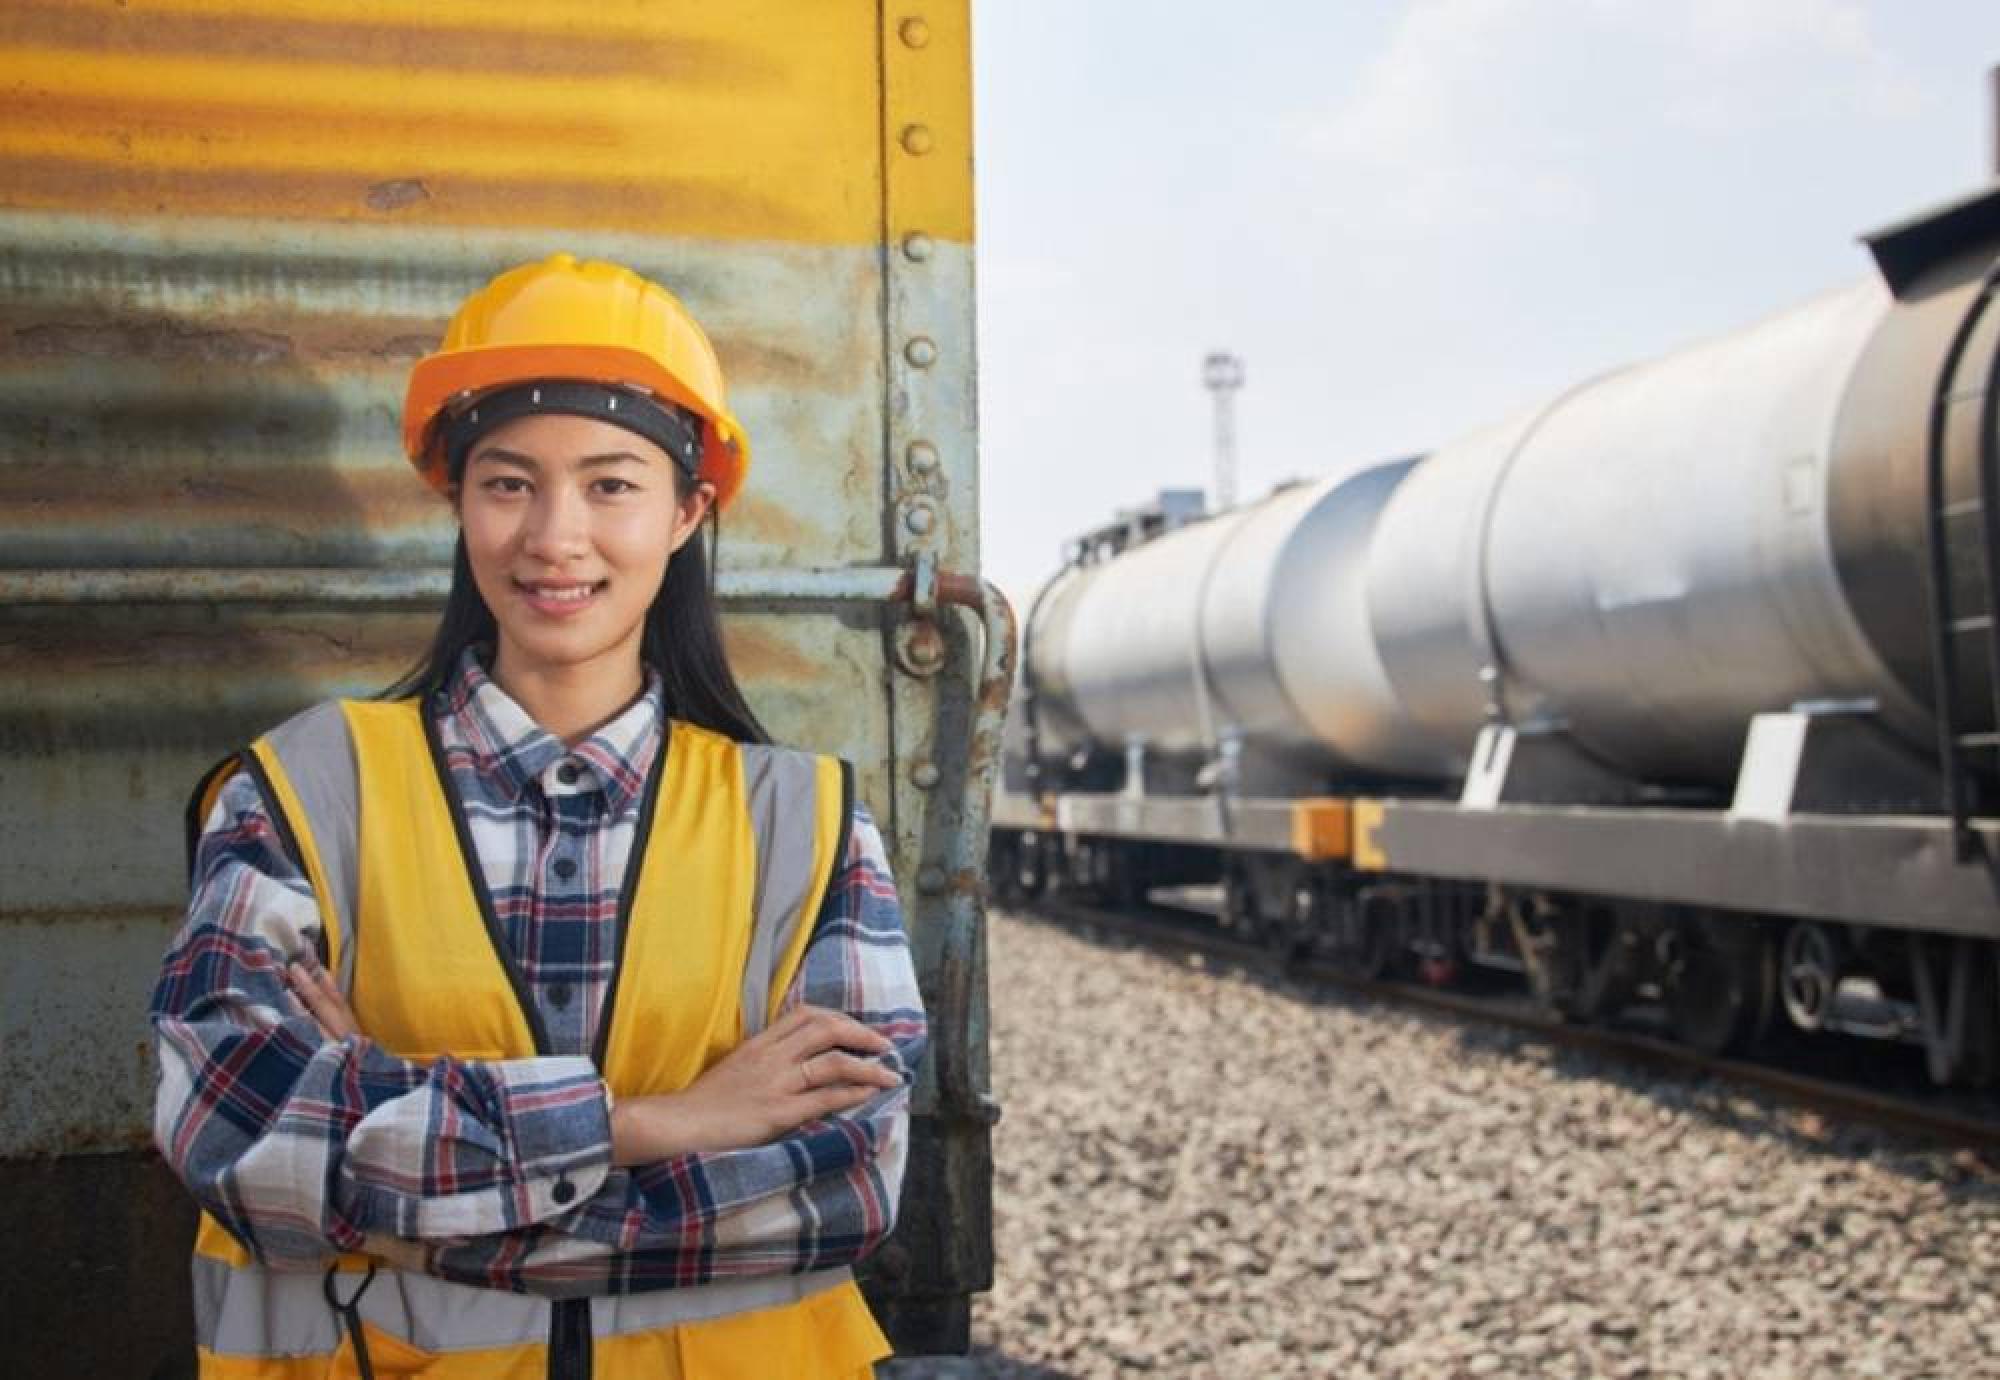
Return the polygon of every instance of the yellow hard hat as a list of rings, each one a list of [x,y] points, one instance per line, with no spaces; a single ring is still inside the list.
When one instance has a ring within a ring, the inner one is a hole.
[[[403,414],[403,438],[408,457],[432,487],[444,492],[450,483],[439,416],[456,402],[500,387],[541,380],[573,380],[633,388],[682,406],[702,418],[699,477],[715,484],[717,507],[727,506],[741,486],[749,464],[748,440],[727,408],[722,370],[708,337],[683,304],[667,290],[623,266],[561,254],[502,273],[459,306],[437,351],[421,359],[411,371]]]

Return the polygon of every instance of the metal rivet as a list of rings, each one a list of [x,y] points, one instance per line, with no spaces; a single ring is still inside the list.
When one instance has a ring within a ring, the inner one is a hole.
[[[919,761],[911,768],[911,779],[919,788],[928,790],[936,786],[942,776],[936,765],[928,761]]]
[[[909,531],[918,535],[928,534],[936,525],[936,513],[927,505],[919,504],[910,507],[904,514],[904,523]]]
[[[906,449],[906,459],[912,470],[919,475],[927,475],[936,471],[940,463],[939,452],[933,444],[925,440],[917,440],[911,442]]]
[[[910,675],[925,677],[936,674],[946,664],[947,652],[943,638],[935,623],[928,618],[917,618],[903,624],[898,631],[896,641],[897,664]]]
[[[919,336],[910,340],[906,345],[904,352],[906,360],[913,366],[919,368],[927,368],[936,362],[938,352],[935,343],[928,337]]]
[[[903,20],[899,27],[899,34],[903,43],[910,48],[919,50],[928,44],[930,33],[927,23],[922,18],[912,17]]]
[[[924,156],[932,150],[934,143],[932,132],[927,126],[920,124],[911,124],[902,131],[901,143],[906,152],[913,156]]]
[[[919,893],[934,895],[945,890],[946,880],[943,870],[935,865],[927,865],[920,869],[917,880]]]
[[[911,232],[903,238],[902,247],[905,257],[914,262],[924,262],[930,258],[933,250],[933,242],[930,236],[921,232]]]

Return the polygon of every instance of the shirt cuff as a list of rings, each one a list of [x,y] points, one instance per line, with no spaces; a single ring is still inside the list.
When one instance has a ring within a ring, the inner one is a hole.
[[[583,1056],[444,1063],[465,1077],[459,1088],[471,1096],[470,1104],[454,1096],[456,1116],[407,1096],[375,1110],[355,1128],[348,1141],[348,1168],[374,1209],[362,1216],[371,1229],[388,1222],[396,1235],[425,1239],[477,1236],[536,1224],[569,1212],[598,1192],[610,1167],[610,1131],[604,1084],[593,1063]]]

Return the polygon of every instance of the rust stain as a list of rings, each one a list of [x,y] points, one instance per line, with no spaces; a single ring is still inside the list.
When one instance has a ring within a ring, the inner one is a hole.
[[[385,519],[390,527],[445,517],[447,504],[421,481],[398,453],[386,452],[379,466],[335,468],[312,445],[322,439],[309,429],[301,433],[270,424],[215,437],[209,453],[174,452],[143,457],[90,455],[78,452],[0,466],[0,492],[9,502],[38,503],[46,521],[58,514],[89,514],[110,508],[146,510],[159,502],[186,494],[188,484],[214,486],[220,493],[266,504],[266,520],[313,521],[331,511],[365,512]],[[88,473],[94,493],[64,493],[65,478],[72,479]]]
[[[369,179],[360,175],[309,169],[178,169],[86,163],[64,159],[12,157],[0,161],[7,173],[0,204],[22,209],[66,210],[85,204],[101,215],[163,214],[352,221],[379,217],[365,202]],[[642,181],[613,179],[587,181],[536,176],[532,181],[451,179],[426,170],[422,176],[433,197],[412,210],[419,221],[484,228],[561,225],[576,229],[610,229],[656,234],[664,227],[708,218],[761,226],[767,238],[809,240],[813,224],[805,209],[750,190],[743,183],[652,175]]]
[[[255,365],[333,363],[361,368],[379,366],[393,375],[399,392],[403,370],[441,341],[446,318],[380,314],[355,316],[290,310],[281,305],[247,302],[235,316],[217,311],[193,320],[167,314],[119,314],[70,305],[61,319],[36,319],[35,309],[0,298],[9,327],[0,333],[0,361],[125,358],[179,364]],[[755,392],[850,395],[873,368],[869,354],[858,350],[811,353],[748,337],[725,337],[717,342],[726,378],[737,396]]]
[[[499,10],[489,24],[371,24],[341,17],[233,15],[222,17],[130,10],[124,5],[47,5],[15,1],[0,11],[0,41],[20,45],[219,60],[236,56],[265,60],[276,52],[295,63],[401,67],[415,63],[431,71],[463,71],[496,75],[562,73],[586,77],[634,77],[723,86],[778,80],[783,72],[750,47],[691,37],[669,37],[628,27],[615,30],[598,10],[572,28],[511,26]]]
[[[256,366],[295,359],[293,342],[286,336],[270,330],[200,326],[183,321],[108,317],[98,320],[41,323],[13,329],[11,354],[32,358],[73,356],[96,359],[118,358]]]
[[[162,101],[28,88],[10,93],[8,136],[18,139],[39,129],[68,135],[93,134],[105,141],[99,155],[77,161],[123,163],[133,160],[141,148],[158,148],[175,141],[192,143],[210,157],[225,153],[232,144],[266,144],[276,135],[333,148],[422,148],[429,140],[460,149],[507,148],[558,150],[567,147],[621,148],[638,146],[628,127],[582,110],[566,117],[512,112],[500,103],[478,110],[435,110],[412,112],[365,104],[347,108],[309,107],[244,100],[192,106]]]
[[[752,476],[740,501],[734,505],[721,530],[725,556],[733,539],[781,549],[803,545],[813,534],[798,514],[769,499],[761,498],[755,493],[754,460]]]
[[[806,654],[805,649],[793,641],[771,635],[740,620],[724,617],[724,640],[730,663],[740,679],[749,684],[815,684],[824,680],[827,671],[821,661]]]
[[[816,355],[780,345],[769,340],[725,337],[716,341],[717,354],[734,393],[762,387],[774,390],[808,387],[817,390],[846,393],[871,370],[874,357],[864,350],[849,350]]]
[[[361,315],[304,312],[252,301],[237,313],[209,312],[197,317],[147,312],[117,312],[81,302],[63,304],[58,315],[0,296],[0,308],[8,324],[0,334],[0,361],[32,361],[27,367],[70,358],[97,359],[120,358],[182,366],[192,363],[260,366],[307,364],[320,360],[393,368],[398,374],[414,359],[434,348],[442,336],[444,320],[391,314]]]
[[[400,179],[373,184],[368,189],[365,199],[370,209],[381,212],[395,212],[431,199],[430,194],[421,179]]]

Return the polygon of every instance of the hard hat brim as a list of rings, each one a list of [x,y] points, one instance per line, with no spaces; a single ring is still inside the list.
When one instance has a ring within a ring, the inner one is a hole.
[[[406,454],[432,488],[448,493],[449,479],[435,424],[440,413],[458,396],[472,397],[492,388],[542,379],[559,379],[636,386],[697,413],[704,423],[699,477],[715,485],[717,509],[726,507],[741,487],[750,462],[748,439],[732,414],[716,411],[648,353],[612,344],[566,345],[535,344],[486,346],[439,352],[425,357],[412,368],[403,409],[403,438]]]

